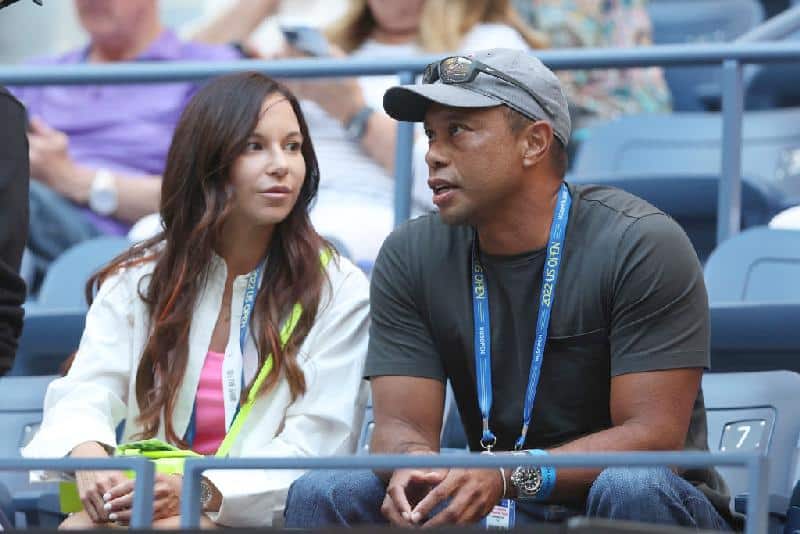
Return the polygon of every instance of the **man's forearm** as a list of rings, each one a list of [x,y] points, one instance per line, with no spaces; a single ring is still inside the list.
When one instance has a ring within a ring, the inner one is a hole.
[[[433,442],[417,429],[410,425],[399,423],[381,427],[376,425],[370,444],[370,454],[436,454],[440,448],[438,440]],[[374,473],[386,483],[391,477],[392,471],[376,471]]]
[[[635,422],[630,422],[588,435],[546,451],[554,455],[558,454],[627,451],[668,450],[676,450],[675,443],[666,443],[658,432],[650,426]],[[549,499],[555,502],[566,502],[583,500],[592,484],[603,468],[574,469],[562,468],[557,471],[557,481],[555,489]],[[507,469],[508,487],[513,490],[513,486],[510,482],[510,470]],[[543,464],[546,464],[546,456],[543,456]]]

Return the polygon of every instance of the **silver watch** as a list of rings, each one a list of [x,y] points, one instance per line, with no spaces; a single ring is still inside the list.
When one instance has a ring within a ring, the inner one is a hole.
[[[101,215],[108,216],[112,215],[118,208],[118,190],[115,176],[106,169],[98,169],[91,184],[89,193],[88,204],[91,210]]]
[[[201,478],[200,483],[200,498],[201,507],[204,511],[210,503],[213,495],[210,483],[204,478]]]
[[[518,466],[512,472],[510,479],[512,485],[516,488],[517,494],[517,498],[522,500],[535,498],[541,490],[543,483],[543,478],[540,466]]]

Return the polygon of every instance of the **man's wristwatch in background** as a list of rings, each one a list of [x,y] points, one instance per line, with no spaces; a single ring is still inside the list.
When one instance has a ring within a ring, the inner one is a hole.
[[[349,120],[345,126],[345,129],[347,136],[351,141],[360,142],[366,133],[368,123],[369,119],[376,110],[368,105],[363,107]]]
[[[118,209],[118,193],[116,179],[114,175],[106,169],[97,169],[91,185],[88,202],[89,207],[96,213],[105,216],[111,215]]]

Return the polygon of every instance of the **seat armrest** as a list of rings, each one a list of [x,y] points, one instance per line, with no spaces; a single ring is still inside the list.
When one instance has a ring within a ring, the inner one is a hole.
[[[789,505],[789,498],[786,496],[774,494],[769,494],[768,499],[768,512],[771,516],[775,516],[782,519],[786,519],[786,515]],[[735,496],[734,501],[734,509],[737,513],[746,514],[747,512],[748,494],[744,493]]]

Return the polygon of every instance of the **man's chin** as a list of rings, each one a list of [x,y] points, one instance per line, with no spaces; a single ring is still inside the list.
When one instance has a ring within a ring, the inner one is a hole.
[[[439,214],[440,218],[444,224],[456,226],[459,225],[470,225],[470,219],[469,214],[457,211],[458,210],[439,210]]]

